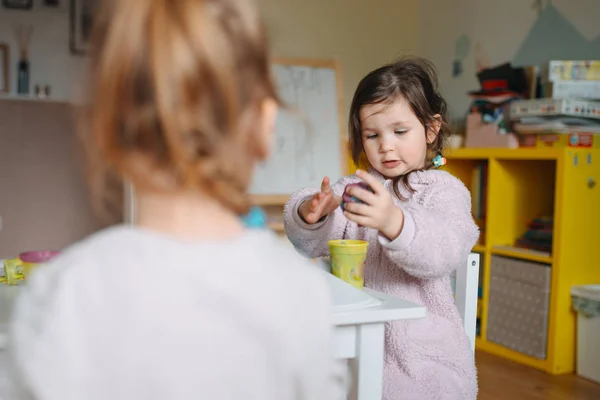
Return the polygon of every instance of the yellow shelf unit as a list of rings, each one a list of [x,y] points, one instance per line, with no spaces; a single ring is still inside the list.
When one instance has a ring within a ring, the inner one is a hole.
[[[570,289],[574,285],[600,283],[600,184],[600,149],[549,148],[545,149],[453,149],[446,154],[448,162],[444,168],[462,180],[468,188],[473,188],[473,170],[482,164],[487,164],[486,173],[487,182],[484,190],[486,197],[484,217],[477,221],[484,230],[481,242],[472,249],[482,255],[483,264],[482,273],[481,330],[476,342],[477,348],[553,374],[568,373],[574,371],[576,348],[576,316],[571,307]],[[545,359],[539,359],[486,340],[492,255],[497,255],[547,264],[550,268],[549,312],[546,355]],[[553,244],[552,253],[526,250],[514,247],[515,240],[526,231],[528,223],[537,216],[553,216]]]

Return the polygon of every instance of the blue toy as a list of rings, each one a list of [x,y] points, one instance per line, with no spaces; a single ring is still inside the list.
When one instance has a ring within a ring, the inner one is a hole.
[[[246,227],[254,229],[259,229],[264,228],[267,224],[267,217],[265,212],[259,207],[252,207],[247,215],[242,218],[242,220]]]

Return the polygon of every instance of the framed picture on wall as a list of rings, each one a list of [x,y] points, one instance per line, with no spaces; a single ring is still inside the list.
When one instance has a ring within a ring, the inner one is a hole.
[[[83,54],[87,53],[90,36],[92,28],[93,17],[97,4],[99,0],[71,0],[70,21],[70,48],[72,53],[77,54]]]
[[[33,5],[33,0],[2,0],[2,3],[5,8],[12,9],[31,9]]]
[[[9,51],[8,45],[0,43],[0,93],[9,93]]]

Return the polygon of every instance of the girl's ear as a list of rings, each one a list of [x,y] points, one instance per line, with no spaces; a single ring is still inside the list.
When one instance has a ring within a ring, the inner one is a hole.
[[[441,128],[442,123],[442,119],[441,115],[437,114],[432,117],[431,122],[428,127],[428,130],[426,134],[427,144],[432,144],[436,139],[438,135]]]
[[[275,126],[275,121],[278,110],[278,104],[275,100],[268,98],[263,101],[260,107],[257,137],[255,138],[258,149],[258,160],[263,161],[269,157],[271,153]]]

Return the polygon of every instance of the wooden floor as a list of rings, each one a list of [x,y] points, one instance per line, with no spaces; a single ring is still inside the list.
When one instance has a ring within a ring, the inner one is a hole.
[[[483,352],[477,352],[476,357],[479,380],[479,400],[600,400],[600,385],[573,375],[565,375],[553,376],[534,369],[529,368]]]

